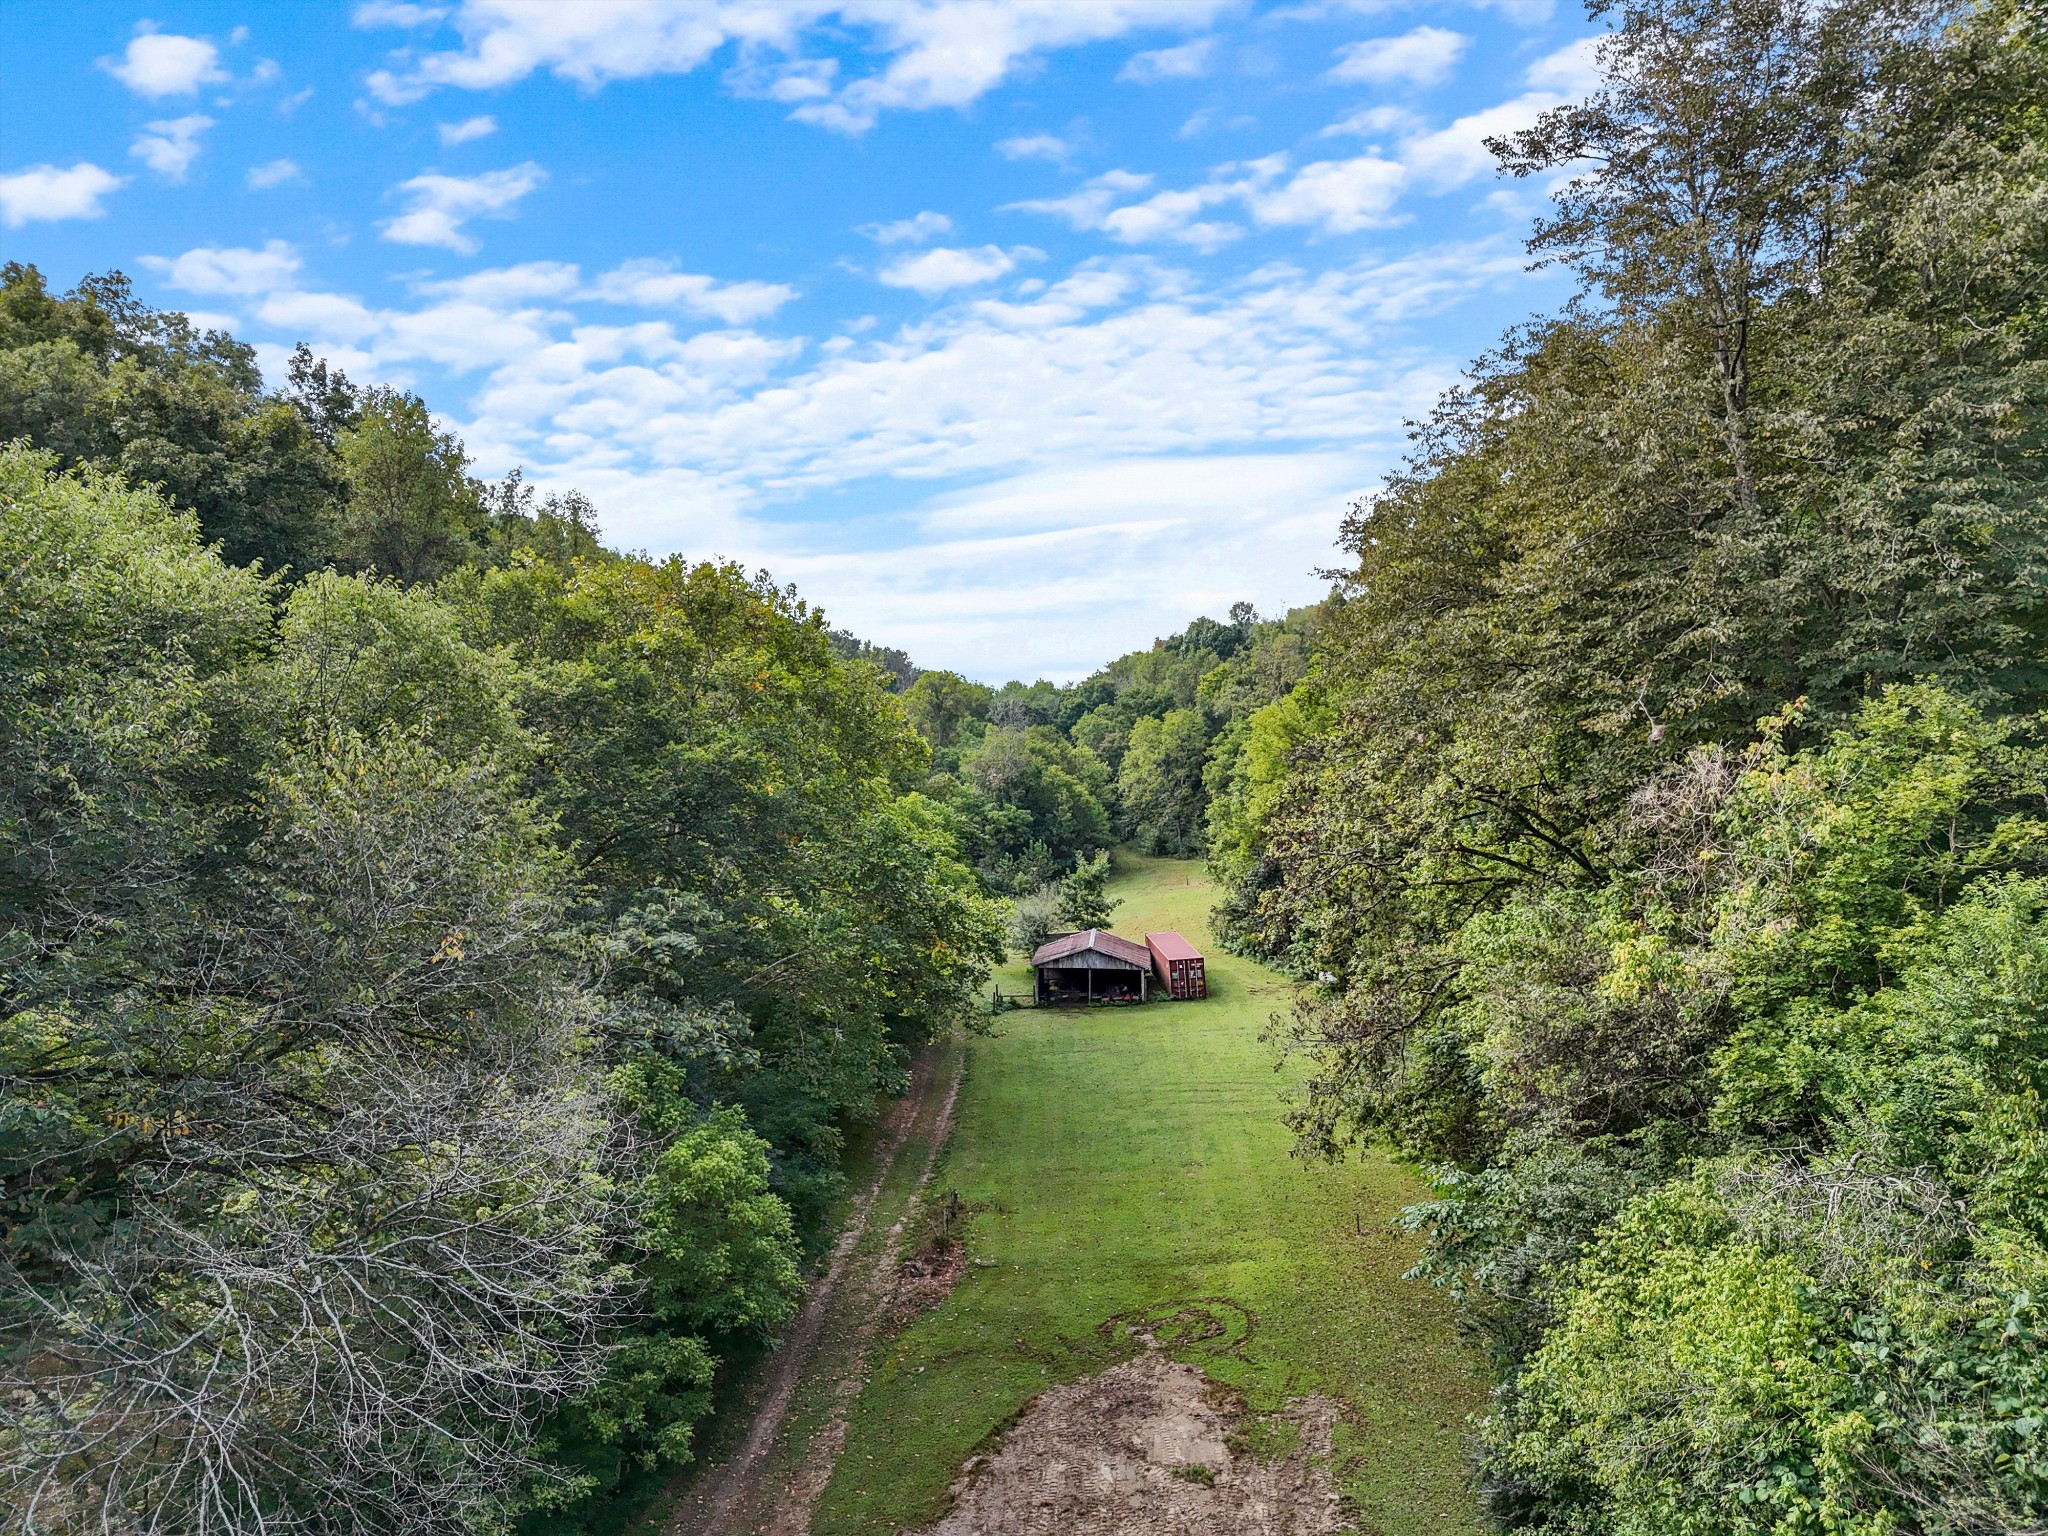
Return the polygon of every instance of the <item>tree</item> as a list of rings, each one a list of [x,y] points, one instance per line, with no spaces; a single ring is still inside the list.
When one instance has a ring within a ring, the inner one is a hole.
[[[1811,285],[1832,253],[1857,165],[1859,113],[1867,110],[1894,38],[1919,8],[1887,0],[1835,0],[1819,6],[1786,0],[1601,0],[1592,14],[1615,14],[1616,26],[1599,44],[1602,85],[1585,99],[1546,113],[1533,128],[1488,143],[1512,175],[1568,172],[1556,196],[1556,212],[1539,223],[1530,248],[1568,262],[1588,278],[1629,322],[1649,316],[1697,328],[1705,340],[1719,399],[1719,422],[1739,508],[1753,518],[1760,509],[1750,412],[1755,328],[1772,305]]]
[[[477,485],[467,476],[468,457],[457,437],[437,429],[424,402],[416,396],[379,387],[364,392],[354,420],[336,436],[336,450],[348,480],[350,494],[342,544],[345,559],[357,569],[375,571],[406,585],[432,581],[472,559],[484,522]]]
[[[1201,851],[1207,799],[1203,775],[1210,745],[1201,715],[1193,709],[1174,709],[1159,717],[1146,717],[1135,722],[1117,781],[1124,822],[1132,837],[1153,851],[1182,855]]]
[[[903,692],[904,709],[913,726],[937,749],[955,746],[962,723],[971,719],[986,719],[993,691],[949,671],[924,671]]]
[[[306,571],[325,565],[333,556],[337,511],[344,489],[338,467],[316,425],[286,400],[264,395],[252,349],[219,332],[198,333],[180,314],[154,312],[137,302],[119,272],[83,280],[69,296],[53,297],[37,269],[12,263],[0,270],[0,441],[22,438],[57,454],[59,465],[91,464],[119,469],[133,481],[157,484],[176,504],[198,512],[206,539],[219,542],[230,561]]]
[[[0,1486],[10,1522],[41,1530],[242,1531],[265,1521],[311,1530],[413,1525],[425,1509],[450,1528],[503,1511],[534,1474],[531,1421],[596,1379],[618,1285],[601,1252],[623,1225],[616,1128],[586,1054],[592,999],[562,949],[564,863],[489,753],[450,759],[409,731],[268,734],[266,723],[296,717],[267,695],[271,583],[200,548],[196,519],[105,477],[53,478],[45,458],[0,455],[0,553],[15,583],[0,613],[0,694],[12,763],[0,812],[11,876],[0,890],[0,1112],[11,1239],[0,1262],[0,1437],[10,1448]]]

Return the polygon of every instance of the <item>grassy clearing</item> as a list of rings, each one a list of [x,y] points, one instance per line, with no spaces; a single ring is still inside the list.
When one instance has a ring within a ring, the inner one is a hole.
[[[1255,1414],[1307,1393],[1328,1393],[1349,1406],[1339,1437],[1340,1477],[1360,1530],[1383,1536],[1478,1531],[1464,1475],[1464,1421],[1484,1397],[1476,1362],[1457,1341],[1442,1297],[1400,1276],[1416,1255],[1387,1219],[1420,1192],[1412,1175],[1379,1157],[1336,1168],[1293,1160],[1279,1114],[1289,1075],[1277,1076],[1259,1031],[1287,996],[1281,979],[1206,942],[1211,889],[1199,864],[1119,854],[1117,932],[1178,927],[1208,952],[1211,996],[1207,1002],[1091,1011],[1022,1011],[1004,1016],[998,1036],[972,1041],[955,1138],[934,1183],[977,1208],[967,1239],[977,1265],[944,1303],[875,1351],[870,1379],[854,1408],[844,1452],[813,1527],[816,1536],[887,1536],[935,1517],[957,1466],[1047,1385],[1099,1372],[1128,1349],[1126,1320],[1152,1319],[1178,1355],[1242,1391]],[[1029,973],[1018,966],[1004,973],[1005,990],[1023,990]]]

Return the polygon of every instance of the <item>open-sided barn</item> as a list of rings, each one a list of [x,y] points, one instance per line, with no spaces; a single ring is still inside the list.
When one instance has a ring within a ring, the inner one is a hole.
[[[1152,971],[1152,954],[1146,946],[1094,928],[1053,939],[1033,952],[1030,962],[1037,976],[1036,994],[1039,1004],[1128,1000],[1145,1001],[1149,994]]]
[[[1030,962],[1036,974],[1036,1000],[1042,1004],[1108,1001],[1147,1001],[1155,992],[1180,1000],[1205,998],[1207,994],[1204,957],[1180,934],[1172,931],[1148,933],[1143,945],[1096,928],[1052,939],[1032,953]]]

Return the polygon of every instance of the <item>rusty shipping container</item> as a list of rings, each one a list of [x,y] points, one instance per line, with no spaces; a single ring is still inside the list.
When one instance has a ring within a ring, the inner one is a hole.
[[[1178,932],[1166,931],[1146,934],[1146,943],[1152,957],[1154,973],[1170,998],[1178,1000],[1190,1000],[1206,998],[1205,962],[1201,954]]]

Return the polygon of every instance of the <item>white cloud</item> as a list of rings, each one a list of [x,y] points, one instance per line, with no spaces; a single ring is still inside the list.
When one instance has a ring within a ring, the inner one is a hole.
[[[201,86],[225,81],[229,77],[219,64],[219,49],[212,43],[200,38],[143,30],[131,39],[122,57],[102,59],[99,64],[134,93],[154,100],[169,96],[195,94]]]
[[[797,296],[795,289],[785,285],[757,281],[719,282],[707,276],[677,271],[667,263],[645,259],[630,261],[594,280],[589,293],[606,302],[656,309],[676,308],[721,319],[730,325],[738,325],[766,317]]]
[[[999,141],[995,147],[1004,157],[1012,160],[1039,159],[1062,163],[1070,157],[1073,147],[1069,142],[1049,133],[1016,136]]]
[[[528,162],[518,166],[465,178],[430,172],[408,180],[395,189],[411,203],[406,212],[380,226],[384,239],[397,243],[438,246],[466,254],[478,249],[478,242],[463,231],[463,225],[474,217],[510,217],[517,203],[546,180],[546,173],[536,164]]]
[[[954,229],[953,221],[946,215],[930,211],[922,211],[910,218],[861,227],[860,232],[879,244],[916,243],[920,244]]]
[[[1197,78],[1206,73],[1215,45],[1215,38],[1200,38],[1177,47],[1141,52],[1131,57],[1117,76],[1118,80],[1142,84],[1151,84],[1168,80]]]
[[[440,142],[446,147],[451,147],[489,136],[498,131],[498,125],[494,116],[486,114],[471,117],[459,122],[438,124]]]
[[[1251,115],[1240,113],[1227,113],[1225,109],[1210,107],[1198,110],[1186,119],[1177,132],[1177,138],[1189,139],[1217,130],[1236,130],[1256,126],[1257,119]]]
[[[911,289],[928,297],[956,288],[985,283],[1012,271],[1020,259],[1036,259],[1043,254],[1028,247],[1019,247],[1007,252],[993,245],[970,249],[938,247],[900,258],[877,274],[880,281],[890,286]]]
[[[1402,148],[1402,160],[1419,179],[1443,191],[1492,173],[1497,163],[1483,141],[1531,127],[1542,113],[1560,104],[1565,98],[1548,91],[1529,92],[1482,111],[1459,118],[1445,128],[1407,140]]]
[[[1403,165],[1369,154],[1348,160],[1316,162],[1305,166],[1284,182],[1255,187],[1244,194],[1252,215],[1262,224],[1310,226],[1331,234],[1351,233],[1389,222],[1390,211],[1408,182]]]
[[[197,292],[240,291],[237,331],[255,338],[268,368],[301,336],[359,377],[401,382],[428,363],[477,376],[470,389],[442,383],[435,394],[487,474],[523,462],[540,486],[576,485],[598,500],[609,537],[633,547],[727,555],[795,580],[838,621],[910,646],[929,664],[1078,671],[1243,596],[1271,609],[1310,597],[1343,506],[1399,454],[1402,426],[1458,375],[1428,321],[1478,291],[1531,284],[1518,242],[1506,236],[1388,261],[1365,256],[1316,273],[1277,263],[1214,283],[1138,255],[1084,263],[1026,297],[963,296],[911,321],[818,348],[736,327],[685,333],[660,314],[607,324],[589,307],[674,272],[639,262],[589,281],[570,263],[524,263],[421,287],[412,307],[372,308],[345,294],[303,291],[290,249],[191,252],[160,267]],[[830,519],[788,511],[810,493],[896,484],[879,523],[834,502]],[[1073,582],[1018,583],[1015,571],[1053,548],[1084,553]],[[1240,171],[1274,192],[1295,178],[1268,166]]]
[[[1151,175],[1118,170],[1114,170],[1092,178],[1078,191],[1061,198],[1026,200],[1004,206],[1004,211],[1016,210],[1049,214],[1063,218],[1077,229],[1098,229],[1103,218],[1121,195],[1147,189],[1154,179]]]
[[[1168,189],[1136,201],[1122,201],[1126,195],[1147,189],[1152,178],[1121,171],[1094,178],[1075,193],[1056,199],[1028,200],[1009,207],[1063,217],[1076,228],[1099,231],[1126,245],[1168,240],[1210,251],[1242,235],[1242,227],[1200,215],[1226,204],[1237,203],[1259,224],[1305,226],[1326,234],[1346,234],[1394,221],[1390,211],[1408,182],[1402,165],[1369,154],[1348,160],[1316,162],[1290,174],[1285,154],[1218,167],[1207,182],[1188,189]]]
[[[244,247],[192,248],[174,259],[145,255],[143,264],[162,275],[167,285],[181,291],[211,296],[226,295],[249,297],[295,288],[301,261],[293,247],[281,240],[271,240],[260,250]]]
[[[250,168],[245,175],[246,185],[252,190],[267,190],[287,183],[305,180],[300,167],[290,158],[280,158]]]
[[[1420,26],[1402,35],[1349,43],[1338,50],[1338,62],[1327,72],[1326,79],[1340,83],[1435,85],[1448,78],[1471,41],[1459,33],[1432,26]]]
[[[1037,54],[1153,28],[1201,26],[1232,0],[1108,0],[1047,4],[1039,0],[825,0],[706,0],[686,6],[659,0],[611,0],[605,4],[535,4],[528,0],[465,0],[450,18],[464,40],[461,48],[408,55],[398,67],[373,72],[365,81],[374,97],[394,106],[417,100],[438,88],[493,89],[545,70],[593,90],[612,81],[694,71],[731,43],[752,60],[779,52],[792,60],[779,68],[743,67],[734,80],[738,89],[796,103],[792,116],[839,132],[862,133],[884,112],[967,106]],[[889,58],[881,72],[838,85],[826,61],[800,58],[803,35],[828,18],[867,34],[874,50]],[[357,11],[360,23],[414,25],[413,9],[376,5]]]
[[[105,212],[100,200],[125,182],[91,162],[79,162],[65,170],[49,164],[38,164],[13,173],[0,174],[0,216],[10,228],[30,222],[102,217]]]
[[[405,0],[366,0],[354,9],[350,20],[358,27],[393,27],[413,29],[431,26],[444,19],[448,13],[445,7],[409,3]]]
[[[1389,105],[1380,105],[1358,110],[1324,128],[1318,137],[1352,136],[1370,138],[1387,135],[1414,136],[1423,130],[1424,120],[1406,108]]]
[[[483,270],[457,278],[423,285],[421,291],[499,307],[541,299],[567,299],[579,293],[584,287],[578,265],[556,261],[535,261],[502,268]]]
[[[131,144],[130,154],[140,159],[153,170],[175,182],[181,182],[200,153],[199,135],[215,124],[208,116],[194,114],[179,118],[148,123]]]
[[[1576,41],[1535,61],[1525,73],[1526,83],[1533,87],[1550,89],[1573,96],[1588,94],[1600,85],[1602,77],[1598,54],[1605,37],[1597,34]]]

